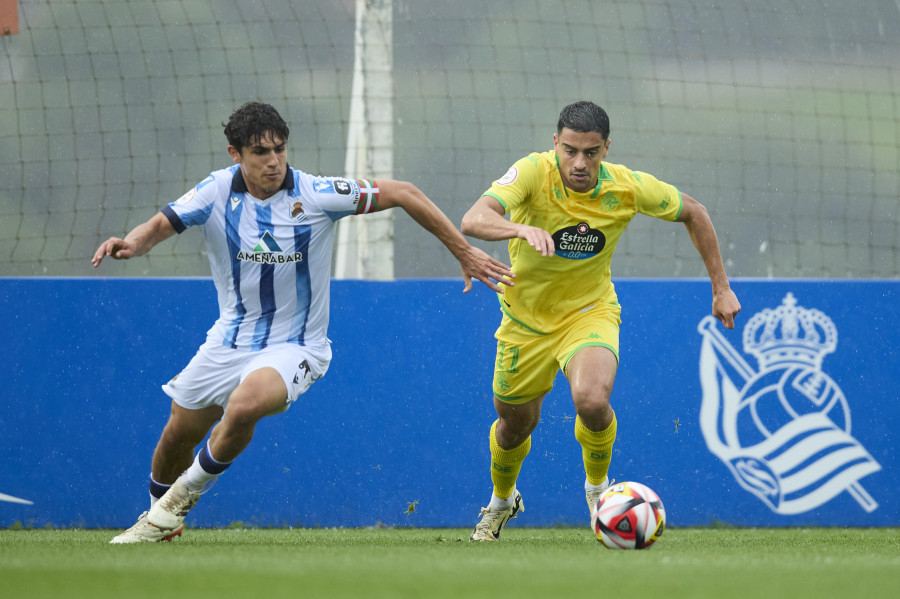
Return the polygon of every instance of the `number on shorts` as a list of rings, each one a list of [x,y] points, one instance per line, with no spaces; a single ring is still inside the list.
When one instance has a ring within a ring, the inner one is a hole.
[[[503,365],[506,353],[506,343],[502,341],[498,343],[497,360],[497,365],[496,363],[497,370],[509,373],[518,373],[517,365],[519,357],[519,347],[510,347],[511,361],[509,368],[504,369]]]

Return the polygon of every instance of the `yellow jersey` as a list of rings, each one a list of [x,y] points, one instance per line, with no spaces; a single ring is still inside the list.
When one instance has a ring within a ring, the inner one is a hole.
[[[511,318],[537,333],[549,333],[564,325],[569,318],[594,306],[617,303],[610,267],[612,255],[621,235],[635,214],[641,213],[674,222],[682,210],[682,196],[676,188],[646,173],[631,170],[622,165],[601,163],[596,187],[587,193],[574,192],[563,184],[555,151],[532,154],[518,161],[483,194],[497,199],[513,222],[539,227],[552,235],[556,253],[550,257],[542,256],[521,238],[510,239],[508,247],[512,269],[516,276],[515,285],[498,294],[503,311]]]

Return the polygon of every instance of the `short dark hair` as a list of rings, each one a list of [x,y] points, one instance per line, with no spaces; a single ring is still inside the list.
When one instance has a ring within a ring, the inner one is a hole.
[[[268,104],[250,101],[244,104],[233,112],[227,122],[223,123],[225,135],[230,145],[235,147],[239,151],[264,137],[270,132],[280,138],[283,142],[287,142],[289,135],[289,127],[274,107]]]
[[[604,109],[590,101],[578,101],[563,108],[559,116],[557,128],[557,135],[561,134],[564,127],[579,132],[599,132],[605,140],[609,138],[610,129],[609,118]]]

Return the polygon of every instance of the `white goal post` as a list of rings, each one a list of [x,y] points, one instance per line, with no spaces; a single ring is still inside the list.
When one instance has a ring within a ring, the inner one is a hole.
[[[393,178],[393,133],[392,0],[356,0],[356,15],[353,75],[345,167],[345,176],[352,178]],[[393,256],[393,227],[392,210],[374,214],[348,217],[338,222],[334,278],[350,278],[388,280],[394,279]]]

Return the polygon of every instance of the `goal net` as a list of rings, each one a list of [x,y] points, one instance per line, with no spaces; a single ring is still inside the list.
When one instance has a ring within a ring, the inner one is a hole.
[[[550,149],[560,108],[574,100],[593,99],[610,113],[612,143],[607,160],[656,175],[704,203],[713,218],[731,277],[898,277],[900,272],[900,7],[895,0],[872,0],[864,11],[853,4],[812,0],[623,0],[619,1],[559,0],[255,0],[18,0],[18,31],[0,38],[0,276],[208,276],[203,237],[188,231],[140,258],[91,269],[88,260],[102,239],[123,234],[229,161],[221,124],[236,106],[251,99],[272,103],[291,125],[289,164],[312,174],[389,177],[415,182],[458,225],[468,207],[521,156]],[[437,241],[402,213],[340,226],[335,275],[364,278],[457,277],[459,265]],[[622,238],[613,263],[613,277],[704,277],[704,268],[682,227],[639,216]],[[505,261],[505,243],[475,243]]]

